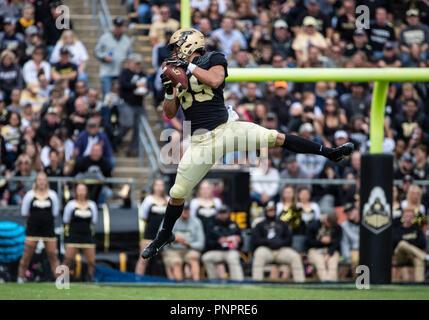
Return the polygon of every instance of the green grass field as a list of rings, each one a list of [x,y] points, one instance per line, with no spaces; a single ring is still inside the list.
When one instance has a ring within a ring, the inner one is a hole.
[[[220,299],[225,300],[235,299],[240,300],[281,300],[285,299],[294,300],[306,299],[315,300],[323,299],[332,300],[353,300],[357,299],[374,300],[392,299],[396,300],[417,299],[429,300],[429,286],[417,286],[393,285],[373,286],[368,290],[357,290],[352,284],[330,285],[296,285],[292,284],[282,285],[221,285],[177,286],[110,284],[92,284],[70,283],[70,290],[58,290],[54,283],[30,283],[24,284],[6,283],[0,285],[0,300],[28,299],[32,300],[36,299],[47,300],[53,299],[64,300],[74,299],[83,300],[126,300],[143,299],[168,300],[172,299],[185,300],[205,299],[216,300]]]

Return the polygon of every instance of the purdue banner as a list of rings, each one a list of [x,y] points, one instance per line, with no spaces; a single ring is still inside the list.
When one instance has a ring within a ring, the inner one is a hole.
[[[360,265],[368,266],[370,271],[370,283],[375,284],[385,284],[391,282],[392,239],[392,218],[391,211],[393,180],[393,156],[384,154],[362,155],[361,165],[360,212],[361,216],[360,239]]]

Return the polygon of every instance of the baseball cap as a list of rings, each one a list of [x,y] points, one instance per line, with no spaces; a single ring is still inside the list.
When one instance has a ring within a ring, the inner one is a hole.
[[[117,18],[113,19],[113,24],[117,26],[123,26],[124,22],[125,21],[121,18],[119,17],[115,17]]]
[[[296,162],[296,155],[294,154],[289,155],[286,159],[286,163],[291,163]]]
[[[134,61],[135,62],[141,63],[142,61],[142,55],[138,53],[134,53],[130,55],[130,60]]]
[[[317,22],[315,18],[311,16],[306,16],[303,21],[303,25],[306,26],[316,26]]]
[[[274,24],[274,28],[283,28],[287,29],[288,27],[288,23],[287,25],[286,21],[279,19],[277,20],[276,20]]]
[[[355,29],[354,34],[355,35],[364,35],[366,34],[364,30],[359,28],[357,29]]]
[[[337,130],[334,135],[334,139],[347,139],[348,137],[348,133],[347,135],[346,131],[342,130]]]
[[[406,13],[407,18],[409,16],[419,16],[419,10],[417,9],[409,9]]]
[[[311,133],[314,132],[314,128],[312,124],[310,123],[305,123],[301,125],[299,129],[299,134],[307,133]]]
[[[394,46],[393,42],[389,42],[389,41],[384,44],[384,49],[394,49],[395,46]]]
[[[16,22],[16,20],[12,17],[6,17],[5,19],[4,17],[3,23],[6,24],[15,24]]]
[[[24,100],[20,105],[21,108],[24,108],[28,106],[32,106],[32,102],[28,100]]]
[[[190,209],[190,202],[189,201],[185,201],[183,209]]]
[[[404,153],[402,157],[401,156],[401,161],[409,162],[413,162],[413,159],[411,155],[407,153]]]
[[[305,2],[306,6],[310,5],[319,4],[317,0],[309,0]]]
[[[347,212],[353,210],[355,208],[355,204],[353,202],[349,202],[345,204],[344,208],[344,212]]]
[[[25,31],[26,36],[27,35],[31,35],[38,34],[38,28],[34,25],[30,25],[32,26],[27,27]]]
[[[47,114],[57,114],[57,109],[54,107],[49,107],[47,111]]]
[[[69,49],[65,46],[63,46],[60,50],[60,54],[70,54],[70,53]]]
[[[411,175],[405,175],[403,179],[403,182],[408,182],[413,183],[414,179]]]
[[[266,204],[265,209],[266,210],[275,209],[276,207],[275,203],[274,201],[270,201]]]
[[[288,85],[286,81],[275,81],[274,84],[275,88],[288,88]]]
[[[276,114],[272,112],[268,112],[266,115],[266,120],[273,121],[271,120],[276,120],[277,118]]]

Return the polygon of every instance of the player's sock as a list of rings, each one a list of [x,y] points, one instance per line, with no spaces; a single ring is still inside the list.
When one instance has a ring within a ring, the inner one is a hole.
[[[332,151],[332,148],[327,148],[320,144],[310,140],[302,138],[296,135],[286,134],[285,143],[284,141],[283,147],[288,150],[296,153],[300,153],[315,154],[325,156],[329,155]]]
[[[333,148],[326,147],[320,144],[307,139],[302,138],[296,135],[286,134],[285,141],[283,147],[288,150],[292,151],[296,153],[303,153],[321,155],[327,158],[332,161],[337,162],[341,161],[352,153],[354,149],[353,143],[349,142],[339,147]]]
[[[176,221],[178,220],[182,213],[184,205],[183,204],[178,206],[172,205],[169,202],[166,209],[164,220],[160,233],[164,235],[170,235],[174,226]]]

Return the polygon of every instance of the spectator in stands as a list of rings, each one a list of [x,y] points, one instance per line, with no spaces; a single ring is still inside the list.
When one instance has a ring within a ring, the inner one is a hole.
[[[146,247],[156,236],[164,216],[168,201],[168,197],[166,193],[165,184],[164,180],[160,179],[155,179],[152,185],[150,194],[145,197],[141,205],[140,215],[139,218],[146,222],[143,239],[140,245],[141,253]],[[141,275],[145,274],[145,271],[149,260],[139,258],[136,265],[135,272],[136,274]]]
[[[74,199],[68,202],[64,208],[63,220],[64,226],[64,239],[65,251],[63,264],[70,268],[80,248],[84,254],[88,272],[87,279],[89,281],[93,281],[93,277],[95,272],[95,251],[96,251],[94,227],[97,223],[98,211],[96,203],[88,199],[88,189],[86,185],[81,182],[74,187]]]
[[[103,150],[103,157],[111,163],[112,167],[114,161],[112,147],[110,141],[105,133],[100,131],[100,120],[98,115],[94,114],[90,116],[86,125],[86,129],[80,132],[76,140],[75,145],[75,159],[79,161],[79,158],[89,156],[93,145],[98,144],[102,146]]]
[[[359,51],[362,51],[370,61],[372,58],[372,48],[368,41],[367,35],[363,29],[356,29],[353,33],[353,42],[349,43],[346,45],[344,54],[347,58],[352,56]]]
[[[314,177],[321,173],[323,169],[326,162],[326,158],[318,155],[298,154],[297,159],[300,169],[306,175],[310,178]],[[309,123],[303,123],[299,129],[299,135],[308,139],[320,140],[320,138],[314,135],[315,131],[313,126]]]
[[[6,106],[5,100],[3,94],[0,94],[0,131],[2,126],[7,125],[9,114],[9,112]],[[3,157],[3,154],[2,155]]]
[[[13,1],[4,1],[0,2],[0,16],[5,17],[11,17],[17,19],[19,18],[21,14],[20,10],[21,4],[18,3]]]
[[[421,128],[425,132],[429,132],[429,126],[428,119],[423,112],[419,112],[416,100],[411,98],[406,100],[403,105],[401,112],[398,113],[395,118],[392,127],[394,128],[397,138],[404,139],[407,144],[412,137],[413,139],[413,130],[417,127]]]
[[[360,226],[359,221],[360,223],[359,204],[359,200],[354,203],[353,202],[345,204],[344,211],[347,216],[347,220],[341,224],[342,231],[341,248],[341,253],[344,258],[344,262],[350,264],[352,273],[354,275],[356,275],[356,267],[358,266],[359,262]]]
[[[426,25],[420,23],[419,16],[419,11],[416,9],[411,9],[406,12],[406,19],[408,26],[404,27],[400,32],[399,41],[401,52],[401,60],[404,65],[408,63],[411,58],[412,54],[411,49],[413,45],[417,45],[419,53],[418,60],[425,61],[427,57],[427,51],[429,47],[429,27]]]
[[[22,16],[18,19],[16,28],[17,32],[20,32],[21,34],[25,34],[26,29],[31,26],[34,26],[35,23],[34,14],[35,13],[33,5],[31,3],[27,3],[24,7],[22,11]]]
[[[65,19],[63,15],[65,14],[64,11],[59,8],[63,3],[60,1],[55,0],[49,3],[50,14],[45,14],[42,21],[44,39],[46,43],[48,52],[48,56],[50,56],[56,44],[59,40],[64,30],[69,29],[73,29],[72,22],[69,18]],[[57,23],[61,21],[63,23]]]
[[[308,177],[300,168],[295,154],[290,154],[286,159],[286,167],[280,174],[280,179],[307,179]],[[296,188],[299,186],[302,186],[302,184],[292,184],[293,187]],[[310,188],[310,185],[307,186]]]
[[[10,192],[10,204],[21,205],[22,201],[25,195],[32,187],[32,182],[26,181],[16,181],[8,183],[8,188]],[[33,165],[30,157],[22,153],[18,158],[15,163],[15,170],[11,173],[11,177],[27,177],[31,178],[36,176],[36,171],[32,170]]]
[[[297,199],[298,199],[297,205],[302,209],[302,220],[306,223],[304,224],[308,225],[314,221],[318,221],[320,220],[321,212],[320,208],[318,204],[318,203],[311,201],[311,192],[309,188],[305,187],[301,187],[298,191],[298,195]]]
[[[254,68],[258,66],[255,62],[249,59],[249,55],[246,49],[242,48],[240,48],[236,53],[234,59],[230,60],[229,64],[229,67],[234,68]]]
[[[340,129],[344,129],[347,124],[347,119],[345,115],[344,110],[340,109],[337,100],[333,98],[326,99],[323,114],[318,120],[320,122],[320,126],[318,126],[318,135],[322,137],[323,144],[326,146],[333,146],[336,132]]]
[[[61,177],[65,176],[65,170],[64,163],[60,161],[60,156],[58,151],[54,149],[50,149],[49,154],[49,165],[44,167],[45,174],[49,177]],[[57,183],[55,182],[51,182],[50,184],[50,188],[55,191],[57,192]]]
[[[129,56],[131,52],[131,42],[128,36],[124,34],[123,30],[124,20],[121,18],[115,18],[113,21],[114,28],[112,32],[107,32],[101,36],[94,50],[95,57],[100,60],[100,75],[103,95],[106,95],[110,90],[113,80],[118,78],[121,72],[122,64]]]
[[[25,34],[25,44],[26,48],[24,57],[20,60],[20,65],[24,65],[27,61],[31,59],[32,54],[35,49],[36,48],[40,47],[41,48],[46,52],[47,52],[46,45],[40,34],[40,32],[37,26],[34,25],[27,28],[26,27]]]
[[[415,216],[413,220],[413,224],[419,227],[423,227],[427,222],[427,212],[426,208],[422,202],[422,189],[417,185],[411,184],[408,189],[405,199],[401,203],[401,208],[403,209],[407,208],[413,210]]]
[[[21,111],[21,102],[20,104],[21,98],[21,90],[18,88],[13,88],[10,95],[10,102],[8,106],[6,107],[9,112],[16,112],[20,113]],[[6,97],[3,98],[6,99]]]
[[[214,185],[207,180],[202,180],[198,188],[197,197],[191,200],[190,205],[190,213],[192,217],[197,217],[202,223],[207,240],[208,233],[215,220],[217,212],[222,206],[222,200],[214,196]]]
[[[375,59],[380,59],[383,54],[383,48],[386,42],[392,41],[396,41],[396,36],[392,24],[388,21],[387,16],[387,12],[385,8],[379,7],[375,11],[375,21],[371,24],[368,32],[369,36],[369,43],[373,50],[373,55]]]
[[[55,191],[50,190],[46,174],[40,171],[35,177],[34,185],[25,194],[21,208],[21,215],[27,218],[26,235],[24,251],[19,263],[17,283],[24,283],[26,280],[26,272],[30,263],[38,242],[42,239],[48,260],[50,264],[52,274],[56,278],[57,275],[56,270],[59,264],[57,253],[57,238],[54,231],[54,221],[59,212],[59,204],[58,197]]]
[[[351,85],[351,94],[347,95],[343,95],[340,99],[340,103],[343,109],[345,110],[347,119],[350,119],[354,115],[361,114],[359,115],[367,116],[370,105],[368,94],[365,89],[366,89],[366,84],[357,82],[353,82]]]
[[[240,49],[247,49],[247,44],[244,37],[242,33],[235,28],[235,19],[231,16],[224,16],[221,24],[221,28],[217,29],[213,32],[211,37],[215,41],[219,42],[220,46],[219,48],[221,52],[225,55],[227,59],[231,56],[233,46],[237,43]]]
[[[89,57],[86,49],[82,42],[76,38],[72,30],[65,30],[62,34],[60,40],[56,44],[53,50],[50,61],[54,65],[61,61],[61,51],[63,47],[66,47],[70,53],[70,62],[78,67],[78,75],[77,80],[82,80],[88,82],[86,71],[87,64]]]
[[[315,220],[308,226],[306,234],[307,238],[308,258],[310,262],[315,265],[319,280],[323,282],[328,281],[337,281],[338,273],[338,268],[340,245],[342,234],[342,229],[337,223],[337,217],[334,212],[329,214],[323,214],[320,220]]]
[[[3,95],[3,100],[10,101],[12,89],[23,89],[23,80],[22,73],[19,66],[15,62],[15,56],[13,52],[8,50],[4,50],[0,55],[0,90]]]
[[[210,22],[212,29],[215,30],[221,27],[222,18],[226,7],[223,0],[210,0],[209,6],[207,10],[207,16]],[[221,9],[221,4],[223,4],[223,6],[224,10]]]
[[[342,2],[341,13],[337,18],[336,28],[337,36],[334,37],[334,39],[339,39],[342,43],[343,48],[347,43],[353,43],[353,35],[356,28],[356,21],[355,0],[345,0]]]
[[[382,55],[377,64],[377,66],[381,68],[390,67],[394,67],[398,68],[402,66],[402,64],[399,58],[395,53],[395,45],[391,42],[386,42],[384,45]]]
[[[394,264],[401,265],[411,262],[415,268],[414,277],[414,281],[419,282],[423,282],[425,277],[425,261],[429,260],[429,256],[425,253],[426,242],[422,231],[412,223],[415,218],[414,209],[410,208],[404,208],[402,212],[401,225],[394,227],[392,232],[393,242],[393,247],[394,251],[393,256]],[[411,281],[407,269],[403,269],[402,276],[403,280],[407,282]]]
[[[259,281],[263,280],[264,266],[272,263],[285,264],[289,264],[292,270],[292,274],[295,282],[305,282],[305,277],[304,270],[301,258],[297,252],[290,248],[291,244],[291,235],[288,224],[276,218],[276,207],[274,202],[269,202],[265,208],[265,219],[256,225],[252,230],[252,240],[255,248],[254,255],[254,260],[252,266],[252,279],[255,281]]]
[[[399,165],[397,169],[394,173],[394,178],[397,179],[402,179],[406,176],[408,175],[412,176],[413,164],[413,159],[411,155],[407,153],[404,153],[400,159],[399,161]]]
[[[207,236],[206,247],[207,252],[203,254],[202,259],[207,272],[208,277],[210,280],[218,278],[215,265],[221,263],[227,263],[231,280],[241,281],[244,279],[243,270],[240,261],[239,249],[242,243],[241,232],[236,222],[230,220],[230,212],[228,207],[222,206],[217,213],[215,221]]]
[[[287,126],[290,120],[290,108],[293,102],[293,97],[289,94],[288,87],[288,83],[285,81],[274,81],[275,90],[274,95],[269,101],[270,111],[274,112],[278,116],[279,126],[282,132],[287,132]]]
[[[133,8],[136,13],[137,13],[138,17],[138,22],[141,24],[146,24],[151,23],[151,10],[150,5],[151,1],[147,0],[132,0],[133,2]]]
[[[173,233],[175,234],[175,240],[167,249],[163,251],[163,259],[166,267],[172,269],[172,274],[175,280],[180,281],[184,280],[183,269],[184,262],[190,266],[192,281],[200,281],[200,265],[199,260],[205,245],[205,237],[203,227],[201,221],[197,218],[190,215],[190,207],[187,202],[181,215],[173,229]]]
[[[174,31],[178,30],[180,26],[179,22],[171,17],[171,13],[170,8],[166,5],[160,6],[160,18],[153,23],[151,25],[149,32],[149,36],[152,46],[155,46],[158,42],[162,43],[166,41],[164,37],[166,29]]]
[[[3,29],[4,31],[0,33],[0,51],[7,50],[12,51],[15,55],[18,61],[21,61],[25,54],[25,40],[24,36],[20,33],[16,31],[16,20],[11,17],[6,17],[3,21]]]
[[[37,134],[38,136],[41,140],[43,144],[47,144],[48,141],[55,131],[55,130],[59,128],[58,119],[58,113],[55,107],[50,107],[46,113],[46,114],[37,130]]]
[[[105,178],[111,177],[111,163],[107,159],[103,157],[103,146],[100,144],[93,144],[89,155],[82,157],[77,160],[74,168],[73,175],[78,179],[91,179],[98,180],[100,183],[92,185],[89,189],[90,199],[97,202],[101,193]]]
[[[8,124],[1,127],[1,135],[4,139],[7,157],[11,163],[15,162],[18,156],[18,145],[21,133],[20,129],[21,125],[21,118],[18,112],[10,112],[7,121]]]
[[[297,27],[293,28],[296,35],[299,31],[299,27],[302,23],[306,16],[312,16],[316,21],[316,30],[322,34],[326,38],[330,40],[333,34],[333,30],[331,26],[330,18],[322,12],[318,0],[310,0],[305,3],[306,9],[302,10],[298,17],[297,16],[296,23]]]
[[[32,165],[31,168],[32,171],[41,171],[44,169],[43,168],[40,157],[40,145],[35,146],[37,145],[36,144],[32,142],[28,142],[23,146],[23,150],[21,154],[27,155],[31,160]]]
[[[42,97],[40,94],[40,87],[38,83],[39,82],[34,82],[30,83],[27,83],[27,84],[26,88],[22,91],[20,99],[21,106],[22,108],[23,103],[26,102],[30,102],[32,105],[32,110],[35,115],[39,116],[41,112],[43,105],[46,101],[46,98]]]
[[[267,204],[270,200],[276,200],[276,196],[278,196],[279,188],[279,183],[280,175],[277,169],[272,167],[272,159],[268,158],[265,158],[260,161],[259,167],[253,169],[251,173],[251,195],[252,199],[263,205]]]
[[[128,62],[128,66],[122,70],[119,78],[120,86],[120,96],[125,102],[120,106],[119,111],[120,118],[119,121],[121,129],[118,139],[119,141],[132,127],[133,131],[133,134],[131,142],[128,148],[127,156],[132,157],[136,157],[138,153],[139,143],[139,138],[140,118],[146,115],[145,107],[143,104],[143,99],[147,92],[147,81],[145,73],[142,70],[142,56],[139,54],[132,54]]]
[[[66,87],[73,91],[75,90],[75,86],[78,76],[78,66],[71,62],[70,61],[71,52],[69,51],[68,47],[64,46],[60,50],[60,58],[59,62],[52,65],[52,79],[56,82],[63,81],[66,83]]]
[[[303,19],[301,31],[298,33],[293,42],[292,47],[295,52],[297,58],[298,66],[301,66],[307,61],[309,52],[308,51],[310,46],[315,47],[323,51],[327,48],[327,43],[322,34],[316,30],[317,21],[314,17],[308,16]]]
[[[87,100],[86,97],[79,97],[74,101],[75,110],[69,117],[67,124],[67,126],[69,130],[72,134],[73,135],[77,137],[82,130],[84,130],[87,121],[89,117],[89,113]]]
[[[416,146],[414,154],[415,160],[415,164],[413,170],[413,175],[416,180],[427,180],[429,176],[428,150],[427,146],[423,144],[420,144]]]

